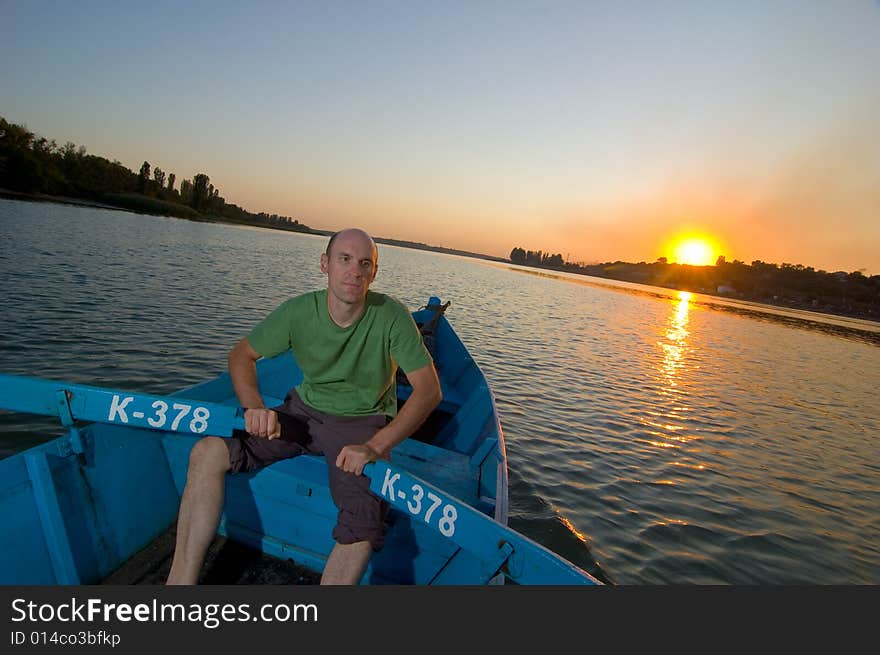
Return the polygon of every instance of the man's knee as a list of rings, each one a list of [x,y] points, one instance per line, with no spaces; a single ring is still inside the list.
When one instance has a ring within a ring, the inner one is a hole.
[[[191,450],[189,460],[189,471],[197,473],[225,473],[231,469],[229,451],[224,439],[219,437],[207,436],[198,441]]]

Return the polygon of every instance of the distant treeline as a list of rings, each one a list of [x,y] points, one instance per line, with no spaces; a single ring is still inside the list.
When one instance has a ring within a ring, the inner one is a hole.
[[[515,247],[510,254],[510,263],[546,268],[580,274],[715,295],[770,304],[876,320],[880,320],[880,275],[866,276],[860,271],[848,272],[842,271],[828,272],[799,264],[783,263],[779,265],[756,260],[749,264],[736,260],[728,263],[723,255],[719,257],[714,266],[697,266],[668,263],[665,257],[651,263],[628,263],[619,261],[587,265],[565,262],[561,254],[552,254]]]
[[[474,258],[482,259],[504,263],[508,261],[502,257],[498,257],[457,249],[438,246],[434,246],[420,242],[416,242],[390,238],[380,237],[374,237],[374,241],[378,243],[418,250],[424,250]]]
[[[25,126],[13,124],[0,117],[0,189],[31,195],[57,196],[94,201],[143,213],[170,215],[199,220],[219,220],[308,232],[312,231],[309,227],[290,217],[264,213],[252,213],[234,204],[227,203],[206,173],[197,173],[190,179],[183,179],[176,189],[176,175],[144,161],[137,174],[118,162],[87,153],[85,147],[69,142],[60,147],[55,140],[48,140],[29,131]]]

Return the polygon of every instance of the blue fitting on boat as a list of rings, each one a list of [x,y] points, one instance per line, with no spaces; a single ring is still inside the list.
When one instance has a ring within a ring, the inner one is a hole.
[[[56,393],[56,399],[58,407],[58,412],[61,423],[65,427],[74,425],[74,418],[69,403],[69,392],[65,390],[61,390]]]
[[[69,427],[69,436],[68,445],[71,451],[75,454],[82,454],[84,451],[82,436],[74,424],[75,420],[69,402],[71,393],[66,390],[61,390],[56,393],[56,399],[58,407],[58,412],[60,420],[63,426]]]

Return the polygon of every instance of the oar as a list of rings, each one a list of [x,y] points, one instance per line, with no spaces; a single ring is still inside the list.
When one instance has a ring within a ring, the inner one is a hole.
[[[398,509],[409,514],[413,520],[421,521],[479,559],[488,579],[501,571],[516,582],[523,584],[566,585],[595,585],[601,582],[543,546],[510,528],[495,521],[459,499],[444,492],[426,481],[384,461],[378,461],[364,466],[364,474],[370,478],[370,490]]]
[[[197,435],[231,436],[234,429],[244,429],[243,408],[175,397],[167,397],[88,386],[24,376],[0,375],[0,409],[58,417],[66,425],[71,425],[74,420],[105,423]]]
[[[488,517],[467,504],[400,468],[383,461],[365,465],[364,472],[370,479],[370,489],[395,507],[427,525],[475,556],[482,564],[484,577],[488,579],[500,572],[523,584],[599,584],[598,580],[541,545]],[[58,417],[65,426],[78,420],[190,434],[230,437],[235,429],[244,429],[243,408],[181,398],[122,391],[24,376],[0,375],[0,409]]]

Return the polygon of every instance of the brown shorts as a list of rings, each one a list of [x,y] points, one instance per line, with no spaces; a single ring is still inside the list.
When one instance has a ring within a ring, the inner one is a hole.
[[[332,534],[336,542],[344,545],[368,540],[374,550],[379,550],[383,542],[385,519],[389,505],[369,490],[369,478],[346,472],[336,466],[336,457],[345,445],[363,444],[388,422],[385,415],[346,417],[327,414],[305,405],[293,388],[282,405],[271,408],[278,413],[282,436],[272,440],[253,436],[237,429],[232,438],[224,440],[228,446],[231,465],[230,474],[257,470],[279,460],[304,454],[323,455],[327,463],[331,496],[338,510],[337,523]]]

